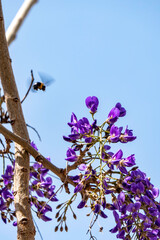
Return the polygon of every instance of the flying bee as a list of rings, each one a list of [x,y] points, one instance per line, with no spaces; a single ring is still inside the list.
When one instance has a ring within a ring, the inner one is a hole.
[[[46,87],[43,82],[37,82],[33,84],[33,89],[37,91],[40,90],[45,91],[46,89]]]
[[[46,89],[46,87],[50,86],[54,81],[54,79],[50,76],[44,73],[40,72],[38,73],[41,81],[35,82],[32,86],[32,91],[35,92],[39,90],[45,91]]]
[[[28,95],[31,89],[32,92],[37,92],[39,90],[45,91],[46,90],[46,86],[48,86],[54,82],[54,79],[50,76],[44,73],[40,72],[38,73],[41,80],[42,81],[39,81],[35,83],[34,84],[34,79],[33,70],[31,70],[31,79],[29,87],[24,97],[21,101],[21,105],[22,104]]]

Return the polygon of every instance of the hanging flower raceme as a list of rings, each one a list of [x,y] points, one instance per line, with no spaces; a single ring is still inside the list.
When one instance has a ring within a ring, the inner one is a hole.
[[[49,171],[48,169],[44,168],[42,164],[36,162],[31,166],[30,167],[30,172],[29,193],[29,200],[32,207],[34,206],[36,210],[37,214],[37,216],[43,220],[44,221],[48,221],[53,220],[45,215],[48,211],[51,211],[51,207],[47,202],[49,201],[54,202],[52,201],[56,202],[59,200],[56,198],[55,189],[55,185],[53,185],[52,178],[48,176],[47,175]],[[0,181],[2,185],[0,185],[0,207],[1,217],[3,221],[3,222],[7,223],[8,222],[13,221],[13,226],[17,227],[17,221],[15,221],[15,211],[13,203],[14,198],[13,189],[14,164],[14,160],[12,161],[13,165],[7,165],[5,172],[1,175],[2,179],[0,179]],[[39,151],[35,143],[31,141],[31,145],[35,150]],[[47,158],[48,161],[51,161],[50,158]],[[46,197],[47,201],[45,202],[44,200]],[[34,193],[36,193],[36,196],[34,196]],[[39,200],[43,198],[43,201]]]
[[[70,134],[65,140],[72,142],[72,146],[67,150],[67,161],[74,162],[73,165],[77,168],[71,166],[71,170],[81,171],[75,175],[69,177],[75,183],[74,196],[76,196],[80,193],[82,197],[81,201],[77,204],[77,208],[81,210],[85,207],[91,208],[90,209],[89,217],[93,213],[93,220],[89,228],[93,227],[93,223],[98,217],[107,218],[106,211],[113,211],[113,215],[115,220],[116,225],[109,231],[116,234],[117,239],[139,239],[143,240],[150,239],[158,240],[160,236],[160,204],[156,199],[159,195],[159,191],[150,181],[142,171],[140,171],[136,165],[134,153],[126,157],[121,148],[113,154],[112,150],[112,144],[130,143],[136,139],[132,130],[128,129],[128,125],[123,132],[123,127],[119,127],[115,125],[119,118],[126,116],[126,110],[119,102],[109,112],[107,120],[98,125],[96,120],[90,125],[89,120],[84,117],[78,120],[75,114],[71,117],[71,122],[69,126],[74,129],[73,133],[78,135],[73,138]],[[96,97],[88,97],[85,102],[92,116],[96,113],[99,102]]]
[[[67,151],[65,160],[68,162],[66,169],[62,169],[62,172],[66,173],[65,179],[63,179],[63,183],[59,189],[64,188],[69,194],[69,182],[73,187],[73,193],[70,199],[58,205],[56,216],[58,224],[54,230],[68,231],[66,214],[69,208],[71,211],[75,220],[77,218],[71,205],[80,196],[77,206],[80,212],[84,208],[88,209],[87,217],[92,215],[89,231],[90,233],[96,221],[100,217],[108,220],[108,211],[112,211],[115,223],[110,231],[113,235],[115,232],[118,239],[132,240],[130,239],[141,240],[156,240],[160,239],[160,203],[157,199],[159,196],[159,189],[154,186],[144,172],[140,170],[136,165],[135,154],[126,155],[122,148],[124,143],[132,144],[136,137],[130,129],[117,126],[116,124],[119,118],[126,116],[126,110],[119,102],[109,111],[107,119],[100,123],[94,118],[98,108],[99,102],[98,98],[89,96],[85,101],[86,105],[90,110],[92,121],[85,117],[78,119],[74,112],[71,115],[71,119],[68,125],[70,128],[70,132],[68,136],[64,136],[63,139],[71,144]],[[53,180],[48,174],[49,170],[43,167],[41,163],[36,162],[30,168],[29,199],[31,205],[39,218],[46,222],[53,220],[47,215],[53,210],[49,203],[58,201]],[[6,169],[1,176],[0,185],[0,208],[1,218],[3,222],[7,223],[8,219],[13,220],[13,225],[16,226],[14,207],[12,203],[14,199],[13,188],[13,178],[14,166],[7,165]],[[32,147],[38,150],[34,142],[30,142]],[[115,144],[120,144],[116,149]],[[50,162],[50,157],[46,159]],[[8,209],[14,209],[9,212]]]

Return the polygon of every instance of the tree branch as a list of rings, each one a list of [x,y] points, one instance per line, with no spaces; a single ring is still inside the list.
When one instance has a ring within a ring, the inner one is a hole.
[[[10,45],[12,41],[16,38],[16,35],[23,22],[33,5],[39,1],[37,0],[25,0],[21,7],[17,13],[15,17],[8,28],[6,33],[7,43],[8,41],[8,46]]]
[[[68,175],[67,179],[64,173],[64,169],[59,168],[57,167],[46,159],[45,157],[38,152],[30,145],[29,141],[26,140],[16,135],[7,129],[1,124],[0,125],[0,133],[5,136],[5,138],[9,139],[15,142],[20,145],[34,157],[36,161],[40,163],[46,168],[53,172],[56,175],[63,181],[61,182],[67,182],[74,186],[76,185],[69,177]]]
[[[15,161],[14,184],[14,199],[15,209],[17,220],[17,240],[34,240],[35,230],[32,218],[31,209],[29,201],[29,177],[30,171],[29,158],[29,154],[19,145],[15,143]],[[7,41],[6,42],[4,23],[2,8],[1,1],[0,2],[0,73],[1,81],[4,93],[6,105],[9,116],[11,123],[12,129],[15,134],[29,141],[29,137],[22,110],[19,96],[11,64],[11,60],[9,55]]]

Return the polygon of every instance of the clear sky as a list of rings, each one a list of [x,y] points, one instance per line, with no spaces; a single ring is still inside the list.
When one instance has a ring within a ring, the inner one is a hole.
[[[27,99],[23,104],[23,108],[26,122],[36,128],[42,139],[40,143],[35,133],[29,129],[31,139],[36,142],[41,153],[45,156],[50,156],[54,164],[64,168],[66,163],[64,159],[68,145],[61,137],[70,133],[66,123],[70,120],[71,111],[76,113],[78,118],[89,117],[89,113],[85,106],[84,101],[87,96],[98,96],[100,103],[97,118],[101,121],[105,120],[109,111],[118,101],[127,109],[127,116],[120,120],[119,124],[125,127],[128,123],[129,128],[134,130],[137,140],[126,145],[116,146],[117,150],[122,147],[126,156],[135,153],[137,163],[142,171],[146,172],[156,186],[160,188],[160,142],[159,138],[160,134],[160,1],[140,0],[129,1],[123,0],[79,0],[75,1],[71,0],[41,0],[33,7],[18,34],[17,39],[10,45],[10,54],[12,59],[15,76],[21,99],[27,91],[27,79],[30,75],[30,70],[33,69],[36,78],[38,71],[46,72],[55,78],[56,82],[45,91],[35,94],[30,93]],[[78,217],[76,221],[69,217],[69,233],[54,233],[55,219],[52,223],[37,222],[44,240],[52,239],[57,240],[67,239],[88,240],[86,233],[90,219],[85,216],[85,212],[78,210],[75,204],[75,211]],[[2,0],[6,27],[7,28],[23,1]],[[99,240],[116,239],[116,237],[109,234],[108,230],[114,226],[113,220],[109,219],[103,221],[104,233],[99,233],[96,226],[95,234]],[[1,239],[16,239],[16,229],[11,226],[7,226],[1,223]],[[41,239],[37,233],[36,240]],[[66,196],[62,194],[60,201]],[[56,213],[52,213],[53,218]]]

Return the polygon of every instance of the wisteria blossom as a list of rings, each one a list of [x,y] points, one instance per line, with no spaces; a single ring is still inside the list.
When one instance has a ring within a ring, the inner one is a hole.
[[[98,109],[99,103],[98,97],[90,96],[85,99],[86,106],[90,109],[91,119],[84,117],[79,118],[72,112],[70,121],[68,124],[70,131],[68,135],[62,137],[66,142],[71,144],[66,151],[65,161],[67,162],[67,168],[60,170],[66,174],[59,189],[63,189],[72,195],[68,201],[63,201],[56,206],[57,212],[55,216],[58,224],[55,228],[55,231],[68,231],[67,220],[66,216],[69,208],[75,220],[77,217],[71,204],[76,201],[77,211],[82,213],[83,208],[89,209],[87,216],[91,216],[91,222],[89,226],[89,231],[92,237],[91,232],[98,218],[105,219],[107,227],[108,213],[111,210],[114,221],[113,227],[109,230],[111,234],[116,234],[116,239],[132,240],[130,239],[141,240],[156,240],[160,239],[160,203],[158,199],[159,195],[159,189],[152,184],[150,178],[136,166],[136,157],[134,153],[126,154],[123,148],[124,144],[132,144],[136,137],[130,128],[117,125],[118,119],[126,115],[126,109],[120,103],[116,103],[109,113],[105,113],[106,118],[101,122],[94,118]],[[30,166],[29,200],[32,208],[41,220],[47,222],[52,220],[51,214],[52,210],[51,203],[57,204],[59,198],[53,178],[49,174],[49,170],[43,167],[41,163],[35,162]],[[14,161],[12,165],[7,165],[5,171],[1,176],[0,193],[0,206],[1,218],[4,223],[8,223],[8,213],[13,222],[13,226],[17,226],[13,204],[14,196],[13,189]],[[38,149],[35,143],[31,141],[31,146],[38,151]],[[8,212],[9,207],[13,211]],[[51,161],[49,157],[47,161]]]

